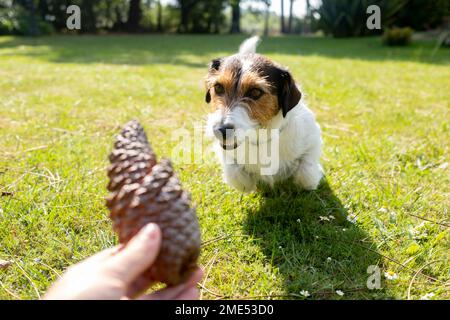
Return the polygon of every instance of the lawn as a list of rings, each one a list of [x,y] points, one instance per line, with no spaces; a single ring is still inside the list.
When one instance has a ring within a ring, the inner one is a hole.
[[[184,187],[192,193],[202,231],[203,246],[200,263],[206,271],[201,290],[201,299],[253,298],[258,299],[417,299],[426,296],[435,299],[450,299],[450,279],[449,154],[450,50],[445,48],[435,51],[433,42],[417,42],[408,48],[383,48],[378,38],[336,40],[315,38],[277,37],[263,40],[259,51],[288,67],[301,85],[307,102],[317,116],[323,130],[324,152],[322,159],[327,178],[315,192],[298,191],[290,183],[264,192],[243,195],[222,183],[220,167],[209,154],[191,164],[173,159]],[[37,299],[68,266],[116,243],[105,206],[107,156],[120,126],[134,117],[142,122],[157,153],[171,158],[178,145],[174,133],[203,125],[209,107],[204,101],[203,77],[210,59],[235,52],[244,36],[57,36],[34,39],[0,36],[0,259],[13,261],[12,265],[0,271],[0,299]],[[367,289],[368,266],[379,266],[381,278],[381,289]]]

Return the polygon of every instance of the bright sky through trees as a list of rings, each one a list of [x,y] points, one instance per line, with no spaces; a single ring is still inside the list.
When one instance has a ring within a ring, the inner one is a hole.
[[[295,16],[300,17],[304,16],[306,12],[306,0],[295,0],[293,10]],[[264,9],[264,4],[260,1],[242,1],[241,7],[245,9],[250,6],[259,8]],[[281,12],[281,0],[272,0],[271,11],[275,12],[279,16]],[[285,0],[285,16],[288,16],[289,12],[289,8],[290,2],[289,0]],[[311,6],[316,8],[320,1],[320,0],[311,0]],[[169,3],[173,4],[177,1],[173,0],[162,0],[162,3]]]

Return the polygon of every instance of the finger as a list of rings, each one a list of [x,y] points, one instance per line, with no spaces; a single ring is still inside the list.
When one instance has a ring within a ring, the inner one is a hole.
[[[158,226],[154,223],[150,223],[145,226],[128,242],[126,246],[111,258],[108,262],[107,271],[111,272],[121,280],[128,284],[133,282],[140,274],[152,265],[156,258],[159,252],[161,243],[161,232]]]
[[[176,286],[164,288],[164,289],[157,291],[149,295],[141,297],[140,299],[145,300],[170,300],[175,299],[186,291],[196,286],[196,285],[201,279],[203,275],[203,271],[199,268],[198,268],[185,283]]]
[[[203,271],[199,266],[192,274],[190,277],[187,281],[188,286],[194,286],[199,282],[200,282],[203,276]]]
[[[169,287],[161,290],[160,292],[164,291],[165,296],[166,295],[171,296],[171,299],[173,299],[184,291],[188,289],[196,286],[197,284],[201,279],[203,275],[203,270],[199,268],[198,267],[184,283],[177,286]]]
[[[86,261],[93,262],[95,261],[96,262],[104,260],[107,258],[112,256],[122,249],[122,245],[118,245],[110,248],[108,248],[86,259]]]
[[[199,291],[198,289],[194,287],[195,288],[190,288],[182,293],[176,297],[174,298],[177,300],[197,300],[199,296]]]
[[[138,299],[141,300],[191,300],[198,299],[199,294],[199,290],[194,287],[190,287],[185,290],[178,293],[180,294],[174,295],[170,294],[164,290],[164,289],[155,293],[143,296]]]
[[[121,249],[121,245],[120,245],[113,247],[109,248],[97,253],[96,254],[85,259],[78,263],[81,265],[87,268],[88,267],[95,265],[104,261],[108,258],[112,256]],[[71,270],[73,266],[68,268]]]
[[[171,300],[173,299],[184,291],[188,288],[185,284],[181,284],[183,285],[180,285],[168,288],[165,288],[161,290],[155,292],[147,296],[149,298],[143,297],[139,298],[145,300]]]
[[[144,274],[145,275],[139,275],[137,279],[130,284],[127,291],[127,296],[131,298],[134,298],[145,292],[153,283],[148,277],[148,276]]]

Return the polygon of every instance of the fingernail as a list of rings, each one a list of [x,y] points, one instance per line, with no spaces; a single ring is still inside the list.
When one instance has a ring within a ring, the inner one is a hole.
[[[145,226],[144,227],[141,232],[142,236],[146,238],[154,239],[158,236],[157,229],[158,228],[156,224],[154,223],[150,223]]]

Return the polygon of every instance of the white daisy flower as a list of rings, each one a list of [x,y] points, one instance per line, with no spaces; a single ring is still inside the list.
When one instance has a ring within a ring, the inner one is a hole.
[[[423,296],[419,298],[421,299],[419,300],[429,300],[433,298],[435,294],[433,293],[428,293]]]
[[[332,260],[332,258],[331,257],[327,257],[327,262],[331,262]]]
[[[301,290],[303,291],[300,291],[300,294],[305,297],[309,297],[310,295],[309,291],[305,290]]]
[[[397,220],[397,213],[393,211],[389,213],[389,218],[391,222],[396,222]]]
[[[445,169],[449,167],[449,163],[447,162],[445,162],[441,164],[437,167],[440,169]]]
[[[320,216],[319,219],[320,217],[320,221],[330,221],[330,219],[328,217],[324,216]]]
[[[299,219],[295,220],[299,223],[301,223],[301,220]]]
[[[344,296],[344,292],[340,290],[336,290],[336,294],[338,294],[340,296]]]
[[[398,275],[395,273],[391,271],[388,271],[384,273],[385,277],[389,280],[394,281],[398,279]]]
[[[424,228],[426,225],[427,227],[427,221],[425,221],[421,223],[415,227],[414,226],[414,230],[418,230]]]
[[[347,221],[348,221],[354,224],[355,223],[356,223],[358,218],[355,214],[351,214],[346,217]]]

